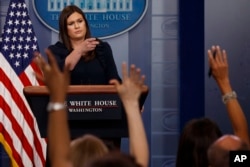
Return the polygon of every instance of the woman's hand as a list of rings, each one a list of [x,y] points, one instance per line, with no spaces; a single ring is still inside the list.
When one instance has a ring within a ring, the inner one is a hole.
[[[95,38],[89,38],[87,39],[86,39],[80,43],[76,44],[78,45],[73,46],[75,51],[77,51],[81,56],[85,56],[88,52],[93,51],[99,43],[99,41]]]

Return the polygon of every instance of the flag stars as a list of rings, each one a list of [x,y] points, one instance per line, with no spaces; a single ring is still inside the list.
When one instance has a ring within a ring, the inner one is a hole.
[[[15,50],[15,45],[12,45],[11,48],[11,50]]]
[[[25,32],[24,28],[21,28],[20,32],[23,34],[24,32],[25,34]]]
[[[19,25],[19,23],[20,25],[19,20],[15,20],[14,24],[15,22],[15,25]]]
[[[14,58],[14,54],[12,53],[11,52],[9,56],[11,60],[12,59]]]
[[[31,56],[29,52],[33,52],[38,50],[37,38],[35,37],[34,30],[32,27],[32,23],[29,17],[26,4],[21,1],[16,1],[12,2],[12,0],[11,0],[10,7],[8,11],[7,18],[6,16],[7,19],[5,23],[4,29],[0,29],[2,30],[2,38],[0,35],[0,41],[2,44],[0,50],[2,50],[11,65],[17,73],[26,68],[26,67],[31,60]]]
[[[12,42],[16,42],[17,41],[16,36],[13,36],[12,38]]]
[[[18,33],[18,29],[16,28],[15,27],[13,31],[15,35],[16,34]]]
[[[16,8],[16,3],[12,3],[10,6],[13,8]]]
[[[33,45],[32,48],[34,51],[37,50],[37,46],[35,45]]]
[[[30,49],[29,47],[30,46],[26,44],[24,48],[26,51]]]
[[[6,45],[5,44],[3,48],[5,51],[8,50],[8,46]]]
[[[28,7],[27,6],[24,2],[23,4],[23,7],[24,9]]]
[[[21,42],[23,41],[23,37],[21,35],[18,40]]]
[[[21,58],[21,54],[19,53],[17,53],[16,56],[17,59]]]
[[[10,38],[9,37],[5,37],[4,40],[7,44],[10,40]]]
[[[10,34],[11,33],[11,29],[8,28],[6,31],[7,34]]]
[[[11,20],[10,20],[6,23],[10,26],[13,25],[13,21]]]
[[[27,15],[26,11],[25,13],[24,11],[22,14],[23,17],[26,17]]]
[[[27,33],[30,34],[32,33],[32,29],[30,28],[28,28]]]
[[[27,43],[28,42],[32,41],[31,40],[31,39],[28,35],[26,38]]]
[[[23,56],[25,59],[29,57],[27,53],[24,53]]]
[[[28,20],[27,23],[30,27],[32,24],[30,20]]]
[[[20,64],[17,60],[14,65],[17,67],[21,66],[20,65]]]
[[[18,8],[20,8],[22,7],[22,3],[18,3],[17,7],[18,5]]]
[[[14,16],[14,12],[12,10],[9,14],[10,17],[13,17]]]
[[[23,26],[26,25],[26,21],[24,20],[23,19],[21,23]]]
[[[20,44],[17,46],[18,50],[21,50],[22,49],[22,45]]]
[[[21,12],[19,11],[17,11],[16,14],[17,17],[20,17],[21,16]]]

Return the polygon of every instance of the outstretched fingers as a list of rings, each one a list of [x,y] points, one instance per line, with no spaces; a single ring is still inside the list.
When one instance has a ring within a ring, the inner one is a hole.
[[[141,70],[140,68],[136,68],[136,67],[133,63],[131,66],[130,64],[129,76],[128,76],[126,72],[125,77],[125,79],[129,77],[133,82],[134,83],[138,85],[142,85],[144,83],[145,77],[146,76],[141,76]],[[127,70],[127,69],[124,68],[124,70],[128,71]]]
[[[43,72],[44,70],[44,68],[46,64],[45,60],[43,58],[39,52],[35,52],[34,55],[34,60],[35,62],[39,67]]]
[[[41,70],[43,73],[44,69],[46,63],[45,61],[39,52],[35,52],[34,54],[34,58],[33,60],[38,66]],[[43,82],[45,82],[43,75],[39,74],[41,73],[34,72],[34,74],[38,80],[39,80]]]
[[[227,54],[225,50],[223,50],[222,53],[223,60],[225,64],[228,64],[227,58]]]
[[[135,65],[133,64],[130,65],[129,75],[131,80],[135,81],[137,77],[136,74],[136,70],[137,70]]]
[[[141,75],[140,80],[139,81],[140,85],[144,85],[144,84],[146,77],[145,75]]]
[[[215,47],[216,53],[215,59],[217,63],[221,63],[222,64],[227,63],[227,57],[226,59],[227,55],[226,57],[226,51],[221,49],[220,46],[216,45],[218,46]]]
[[[124,61],[122,64],[122,76],[123,80],[126,80],[128,78],[127,65]]]
[[[214,60],[213,57],[212,50],[209,49],[207,52],[208,54],[208,59],[209,65],[211,68]]]
[[[51,51],[48,49],[45,50],[45,51],[48,58],[49,64],[45,64],[47,65],[47,68],[51,68],[57,72],[59,72],[58,66],[55,58]],[[46,69],[49,70],[51,69]]]

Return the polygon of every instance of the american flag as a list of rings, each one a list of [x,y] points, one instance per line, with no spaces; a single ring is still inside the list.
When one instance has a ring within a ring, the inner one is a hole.
[[[9,6],[3,31],[0,42],[0,141],[10,158],[13,167],[41,167],[45,166],[46,145],[46,141],[41,138],[36,120],[29,106],[23,93],[23,89],[25,86],[36,85],[41,85],[36,79],[34,75],[34,71],[40,72],[36,65],[32,61],[34,51],[38,51],[38,45],[26,5],[24,0],[11,0]]]

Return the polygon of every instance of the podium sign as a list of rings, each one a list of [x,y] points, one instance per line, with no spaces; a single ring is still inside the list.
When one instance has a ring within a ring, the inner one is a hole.
[[[74,138],[82,135],[86,133],[90,133],[96,135],[100,137],[119,138],[128,136],[127,123],[126,116],[123,108],[122,103],[113,85],[73,85],[69,87],[65,104],[68,111],[68,120],[70,131],[71,136]],[[42,137],[47,137],[47,117],[48,117],[46,108],[49,101],[49,93],[46,86],[29,86],[24,88],[23,92],[37,121],[40,132]],[[140,100],[140,105],[142,106],[146,98],[149,89],[145,86],[145,90],[144,90]]]
[[[120,99],[117,94],[82,94],[81,96],[77,95],[68,95],[66,103],[67,108],[69,113],[68,118],[70,120],[102,120],[107,119],[105,120],[112,119],[122,119],[122,104]]]

